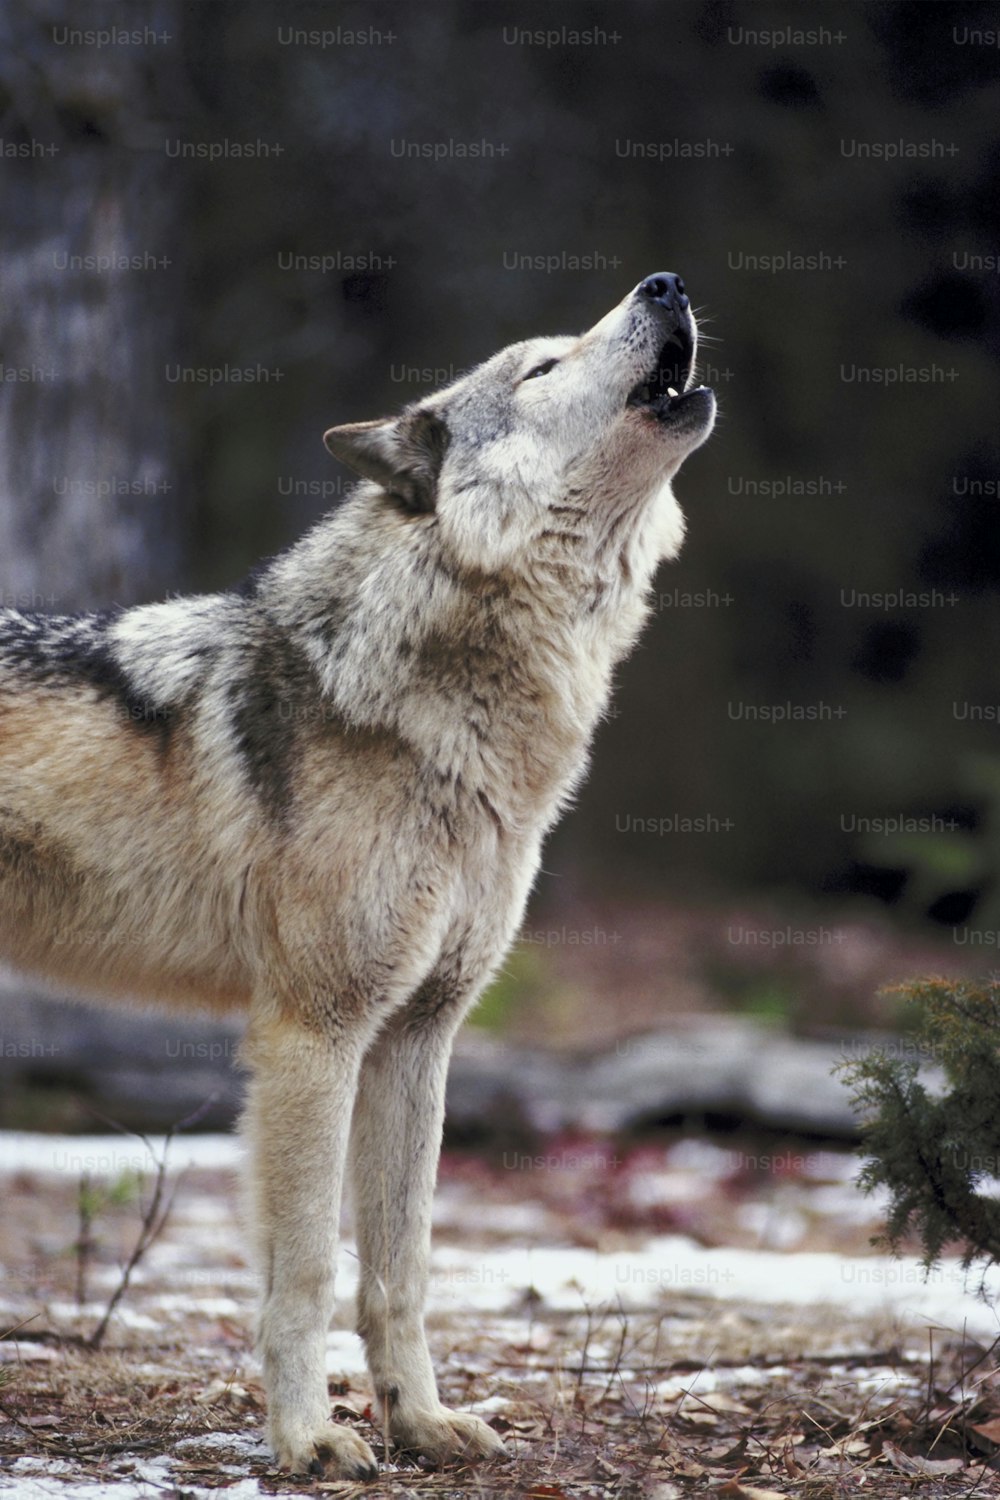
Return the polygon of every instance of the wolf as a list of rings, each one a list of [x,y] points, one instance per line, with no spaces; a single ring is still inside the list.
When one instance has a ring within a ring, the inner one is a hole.
[[[376,1475],[374,1453],[352,1428],[332,1422],[325,1369],[342,1187],[352,1175],[360,1273],[357,1320],[381,1417],[395,1446],[438,1464],[502,1454],[501,1438],[477,1416],[452,1412],[439,1399],[422,1321],[449,1052],[459,1023],[498,966],[519,927],[546,833],[580,781],[616,666],[638,637],[656,564],[677,554],[685,527],[670,484],[683,459],[708,438],[716,415],[714,394],[696,379],[697,328],[681,278],[662,272],[646,278],[586,334],[521,341],[396,416],[330,428],[325,446],[360,477],[343,502],[302,539],[232,591],[62,618],[0,609],[0,958],[87,997],[246,1012],[248,1202],[263,1290],[257,1333],[268,1403],[268,1439],[282,1469],[357,1480]]]

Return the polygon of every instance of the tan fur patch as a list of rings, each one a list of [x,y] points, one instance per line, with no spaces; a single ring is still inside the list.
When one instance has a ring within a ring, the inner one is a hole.
[[[125,727],[113,707],[85,692],[32,690],[0,694],[0,848],[8,857],[0,863],[0,948],[16,965],[80,991],[147,1004],[152,1000],[210,1009],[244,1008],[249,1000],[249,978],[240,973],[220,934],[206,942],[195,921],[205,903],[186,878],[177,874],[200,863],[192,838],[197,822],[190,767],[182,736],[176,735],[164,754],[154,736]]]

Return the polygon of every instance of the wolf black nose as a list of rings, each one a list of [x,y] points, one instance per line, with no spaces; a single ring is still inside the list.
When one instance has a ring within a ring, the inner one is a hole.
[[[681,277],[673,273],[657,273],[642,280],[637,289],[637,294],[661,305],[666,309],[672,311],[686,311],[690,303]]]

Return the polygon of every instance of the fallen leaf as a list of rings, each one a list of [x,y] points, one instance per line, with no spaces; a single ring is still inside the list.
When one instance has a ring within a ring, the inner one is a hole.
[[[798,1478],[807,1472],[804,1466],[798,1462],[794,1455],[791,1443],[787,1442],[783,1451],[782,1459],[786,1472],[791,1478]]]
[[[699,1413],[710,1414],[749,1414],[750,1409],[745,1405],[726,1393],[721,1391],[711,1392],[702,1395],[696,1390],[683,1392],[676,1408],[676,1414],[690,1420]]]
[[[818,1457],[825,1459],[840,1460],[846,1455],[870,1455],[870,1443],[858,1438],[850,1438],[819,1447],[816,1451]]]
[[[962,1459],[934,1460],[906,1454],[895,1444],[887,1439],[883,1446],[883,1455],[899,1472],[912,1476],[922,1476],[945,1475],[960,1471],[966,1467]]]
[[[736,1444],[720,1454],[709,1454],[710,1463],[727,1468],[744,1462],[748,1442],[748,1438],[745,1434]]]
[[[719,1426],[719,1418],[710,1412],[699,1410],[679,1413],[679,1420],[683,1422],[688,1426],[700,1430],[710,1431]]]
[[[718,1489],[717,1495],[725,1500],[787,1500],[787,1496],[778,1491],[751,1486],[745,1486],[735,1480],[727,1482]]]

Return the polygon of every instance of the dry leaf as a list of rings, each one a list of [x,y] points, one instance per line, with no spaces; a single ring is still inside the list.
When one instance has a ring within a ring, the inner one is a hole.
[[[742,1463],[745,1459],[748,1442],[748,1437],[744,1434],[736,1444],[718,1455],[714,1454],[710,1455],[711,1464],[725,1467],[731,1467]]]
[[[788,1475],[792,1478],[796,1478],[806,1473],[805,1467],[796,1460],[791,1443],[787,1442],[782,1454],[782,1461]]]
[[[710,1392],[700,1397],[696,1391],[688,1398],[702,1408],[721,1413],[750,1414],[750,1408],[732,1396],[722,1391]]]
[[[713,1431],[719,1424],[719,1418],[710,1412],[699,1410],[692,1410],[679,1413],[679,1419],[688,1426],[698,1430]]]
[[[350,1393],[350,1389],[331,1395],[331,1410],[335,1411],[339,1410],[354,1415],[363,1416],[370,1403],[370,1398],[360,1392]]]
[[[961,1459],[933,1460],[905,1454],[893,1442],[886,1440],[883,1446],[883,1455],[899,1472],[912,1476],[937,1476],[955,1473],[967,1467]]]
[[[820,1447],[816,1450],[817,1456],[825,1459],[840,1460],[847,1455],[868,1455],[870,1451],[870,1443],[860,1438],[850,1438]]]
[[[735,1480],[727,1482],[718,1489],[717,1494],[721,1500],[787,1500],[787,1496],[778,1491],[751,1486],[745,1486]]]

